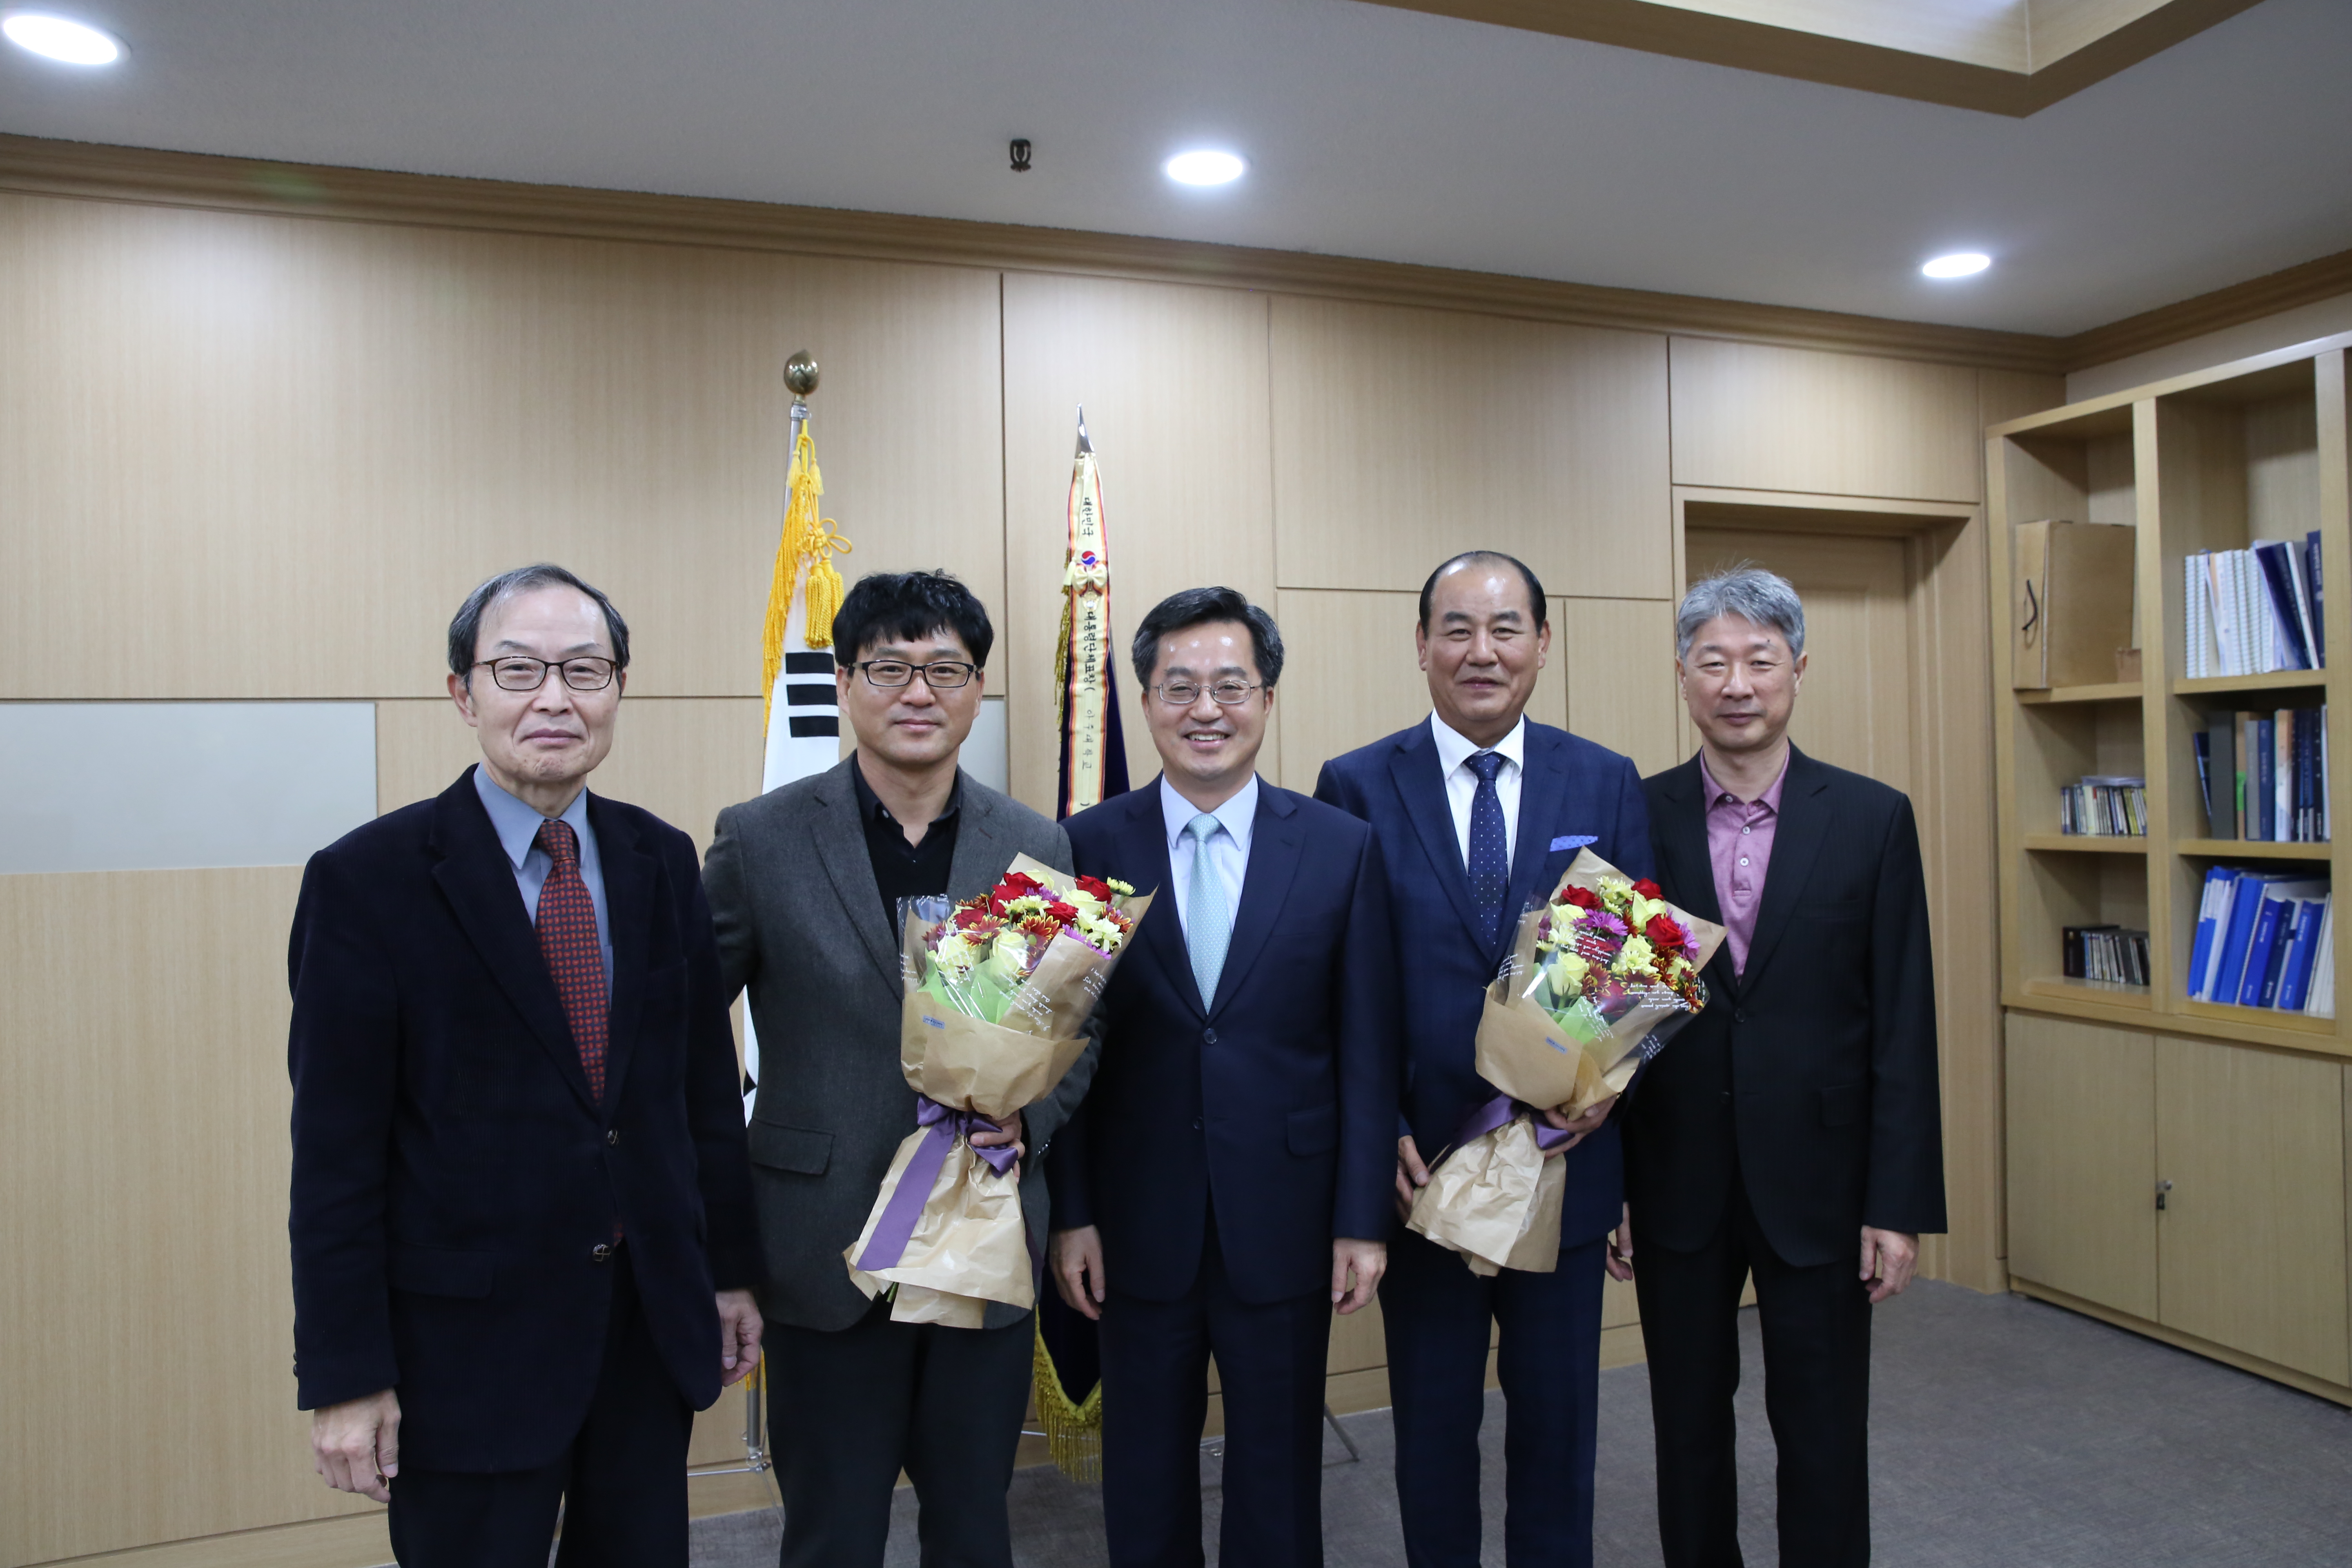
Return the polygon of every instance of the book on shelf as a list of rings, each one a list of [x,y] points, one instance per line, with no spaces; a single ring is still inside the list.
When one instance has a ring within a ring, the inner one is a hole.
[[[2060,825],[2062,835],[2144,837],[2147,832],[2145,779],[2136,777],[2095,775],[2060,788]]]
[[[2329,764],[2326,704],[2320,707],[2212,714],[2192,740],[2209,837],[2262,842],[2328,842],[2331,837],[2328,810]]]
[[[2191,679],[2231,677],[2325,668],[2324,599],[2319,567],[2319,535],[2315,530],[2299,542],[2263,541],[2245,550],[2200,552],[2185,557],[2185,673]]]
[[[2328,878],[2220,865],[2210,868],[2203,886],[2186,978],[2187,995],[2193,1000],[2332,1016],[2332,898]]]
[[[2062,927],[2062,965],[2064,977],[2145,986],[2149,984],[2147,931],[2111,925]]]

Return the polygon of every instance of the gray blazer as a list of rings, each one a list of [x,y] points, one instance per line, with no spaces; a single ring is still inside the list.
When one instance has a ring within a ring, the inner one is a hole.
[[[898,1043],[903,989],[898,941],[885,921],[850,773],[855,760],[721,811],[703,870],[729,998],[748,985],[761,1049],[760,1080],[748,1137],[767,1274],[760,1305],[768,1319],[807,1329],[838,1331],[854,1324],[870,1305],[850,1282],[843,1253],[859,1235],[898,1142],[916,1129],[916,1099],[901,1077]],[[1066,870],[1073,859],[1062,827],[964,773],[949,894],[962,899],[988,889],[1018,853]],[[1022,1200],[1034,1247],[1042,1255],[1049,1212],[1041,1154],[1082,1099],[1096,1067],[1099,1045],[1094,1043],[1048,1098],[1026,1110]],[[1022,1321],[1024,1312],[992,1302],[984,1320],[991,1329]]]

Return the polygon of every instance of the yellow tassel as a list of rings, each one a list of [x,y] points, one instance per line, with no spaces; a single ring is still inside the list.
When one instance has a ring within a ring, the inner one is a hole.
[[[1098,1483],[1101,1478],[1102,1392],[1099,1381],[1082,1404],[1073,1402],[1065,1389],[1044,1341],[1041,1325],[1035,1329],[1033,1352],[1035,1407],[1055,1464],[1069,1479],[1086,1484]]]
[[[805,572],[805,644],[812,649],[832,646],[832,625],[845,592],[843,577],[833,562],[834,553],[846,553],[853,548],[832,520],[819,518],[817,500],[824,491],[811,437],[804,425],[795,443],[788,477],[788,503],[773,570],[762,636],[763,731],[772,709],[774,682],[782,664],[791,605]]]

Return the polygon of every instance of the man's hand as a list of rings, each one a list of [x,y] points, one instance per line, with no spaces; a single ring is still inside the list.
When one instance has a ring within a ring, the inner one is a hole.
[[[717,1292],[716,1301],[721,1334],[722,1388],[749,1376],[760,1361],[763,1321],[751,1289],[730,1289]]]
[[[1546,1157],[1558,1157],[1573,1148],[1605,1121],[1618,1097],[1612,1093],[1573,1119],[1566,1115],[1564,1107],[1549,1109],[1540,1112],[1545,1123],[1554,1129],[1569,1132],[1572,1135],[1556,1147],[1545,1151]]]
[[[1903,1291],[1912,1280],[1916,1263],[1917,1237],[1912,1234],[1865,1226],[1861,1229],[1860,1279],[1870,1287],[1869,1300],[1874,1306]]]
[[[1025,1155],[1025,1125],[1023,1112],[1017,1111],[1008,1118],[1001,1119],[984,1117],[981,1119],[992,1122],[995,1130],[978,1131],[971,1135],[970,1142],[975,1149],[1013,1144],[1016,1152],[1015,1163],[1010,1173],[1016,1184],[1022,1176],[1021,1156]]]
[[[313,1412],[311,1436],[315,1469],[331,1488],[362,1495],[380,1502],[390,1502],[390,1482],[398,1473],[398,1431],[401,1415],[395,1391],[389,1388],[362,1398],[320,1407]]]
[[[1058,1293],[1066,1305],[1090,1320],[1098,1320],[1107,1288],[1098,1227],[1090,1226],[1054,1232],[1049,1239],[1049,1265]]]
[[[1398,1139],[1398,1165],[1396,1176],[1396,1206],[1401,1218],[1408,1217],[1418,1189],[1427,1184],[1431,1176],[1430,1168],[1421,1161],[1413,1137],[1407,1135]]]
[[[1354,1238],[1339,1238],[1334,1240],[1331,1287],[1331,1299],[1338,1312],[1344,1316],[1357,1311],[1372,1300],[1387,1265],[1386,1247],[1384,1242]]]
[[[1622,1282],[1630,1282],[1633,1278],[1633,1247],[1629,1204],[1622,1207],[1620,1224],[1610,1238],[1604,1267],[1610,1277]]]

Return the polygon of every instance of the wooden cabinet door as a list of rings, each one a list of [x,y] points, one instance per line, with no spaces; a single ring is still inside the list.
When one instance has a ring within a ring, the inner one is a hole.
[[[2012,1276],[2152,1321],[2158,1314],[2155,1043],[2149,1035],[2074,1021],[2012,1013],[2007,1018],[2008,1268]]]
[[[2166,1326],[2338,1384],[2352,1382],[2347,1358],[2344,1068],[2326,1061],[2166,1037],[2157,1043],[2158,1177],[2171,1184],[2160,1219],[2160,1320]]]

